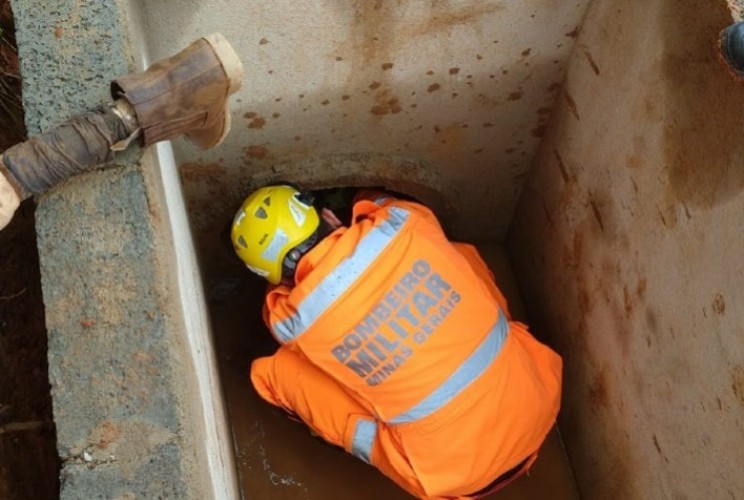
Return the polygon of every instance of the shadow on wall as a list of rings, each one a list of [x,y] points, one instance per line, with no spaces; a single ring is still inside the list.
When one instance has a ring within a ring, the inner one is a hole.
[[[739,433],[740,391],[736,390],[738,330],[721,327],[740,288],[738,260],[724,250],[736,244],[737,220],[721,220],[721,214],[737,212],[744,186],[744,84],[730,77],[718,59],[719,32],[731,23],[724,2],[660,0],[645,3],[617,1],[593,2],[571,63],[566,88],[541,150],[510,234],[510,247],[533,329],[544,332],[564,357],[564,395],[560,422],[583,495],[589,498],[678,498],[726,497],[727,490],[740,491],[740,475],[731,474],[741,453],[725,443]],[[716,345],[724,335],[735,348]],[[715,294],[711,304],[705,300],[708,289]]]
[[[661,75],[666,84],[667,107],[664,132],[664,145],[665,163],[669,169],[669,197],[674,201],[703,208],[715,206],[739,194],[744,188],[744,141],[742,137],[744,126],[744,84],[722,70],[718,54],[719,31],[728,26],[731,21],[724,8],[711,9],[707,0],[692,0],[683,10],[676,1],[665,1],[661,17],[666,21],[661,27],[665,53]],[[689,14],[698,11],[699,16]]]

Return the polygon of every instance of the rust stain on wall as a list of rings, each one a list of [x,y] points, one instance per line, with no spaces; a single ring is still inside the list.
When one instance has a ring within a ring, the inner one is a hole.
[[[598,224],[601,231],[603,232],[605,231],[605,227],[603,218],[602,213],[599,208],[597,201],[593,194],[589,191],[589,203],[591,207],[593,215],[595,219]]]
[[[647,146],[646,139],[641,135],[636,135],[633,139],[633,150],[626,160],[626,166],[632,169],[639,168],[645,163],[645,159],[649,156],[649,150]]]
[[[248,128],[253,129],[261,129],[266,124],[266,120],[264,118],[260,117],[256,117],[249,123]]]
[[[570,178],[569,177],[568,172],[561,156],[555,148],[553,151],[556,161],[557,165],[564,183],[568,183]]]
[[[531,131],[533,137],[540,138],[545,134],[546,129],[546,125],[542,124],[541,125],[537,125],[539,126],[535,128]]]
[[[269,154],[269,150],[265,146],[259,145],[253,145],[243,148],[246,155],[246,158],[261,159],[265,158]]]
[[[109,421],[105,421],[93,430],[89,438],[89,442],[94,443],[94,446],[101,451],[107,448],[118,440],[121,434],[121,425]]]
[[[223,184],[228,170],[221,163],[209,163],[189,162],[179,165],[179,175],[183,183],[194,183],[208,185],[215,188],[219,187]]]
[[[636,294],[639,299],[644,299],[647,287],[647,280],[645,276],[639,276],[637,281],[636,288]]]
[[[419,36],[430,35],[449,30],[453,27],[457,26],[470,24],[475,22],[484,16],[490,14],[504,10],[505,6],[500,3],[494,3],[488,4],[479,2],[454,9],[450,8],[447,2],[432,2],[432,8],[430,17],[424,22],[417,25],[411,26],[409,31],[412,36]]]
[[[632,169],[639,168],[642,164],[642,159],[638,155],[632,154],[627,157],[626,162],[626,166]]]
[[[580,48],[592,70],[596,75],[600,75],[600,70],[598,66],[593,57],[586,46],[581,43]]]
[[[655,336],[653,337],[658,337],[660,331],[659,329],[658,318],[656,313],[652,308],[648,307],[645,312],[644,320],[649,332]],[[650,348],[651,342],[650,335],[647,339],[647,343]]]
[[[661,455],[663,455],[657,436],[654,433],[652,440],[653,438],[653,442],[658,454]]]
[[[633,298],[626,284],[623,288],[624,303],[626,318],[630,318],[633,313]]]
[[[662,121],[664,116],[662,111],[659,107],[657,101],[660,97],[655,93],[647,96],[643,100],[642,105],[643,117],[648,120],[653,122],[657,122]]]
[[[714,298],[712,304],[712,308],[715,313],[719,315],[723,315],[726,309],[726,305],[724,297],[719,293],[717,293]]]
[[[396,114],[403,110],[397,99],[393,98],[387,102],[373,106],[370,110],[370,113],[374,115],[379,115]]]
[[[396,97],[390,89],[380,88],[379,82],[373,82],[369,89],[379,89],[374,95],[375,104],[370,109],[371,114],[379,116],[391,114],[396,114],[401,112],[403,108],[398,97]]]
[[[571,95],[567,92],[565,92],[564,95],[566,101],[569,109],[578,122],[580,119],[576,103]]]
[[[588,399],[592,407],[595,411],[608,406],[609,400],[607,377],[605,369],[603,368],[594,374],[589,390]]]
[[[351,69],[346,87],[351,88],[367,78],[380,73],[379,68],[381,64],[389,62],[394,40],[395,7],[392,3],[374,2],[363,0],[358,0],[349,4],[348,8],[352,9],[353,24],[350,36],[347,44],[354,53],[350,58]]]
[[[432,2],[430,15],[426,16],[424,21],[411,23],[400,22],[399,7],[396,2],[371,2],[367,0],[357,0],[347,7],[352,9],[353,27],[348,43],[354,53],[350,60],[352,65],[347,86],[354,87],[360,80],[373,75],[379,77],[387,73],[394,65],[390,56],[396,47],[415,37],[434,34],[448,30],[455,26],[468,24],[476,22],[484,16],[503,10],[505,6],[499,3],[467,5],[459,8],[454,8],[449,3],[439,2]]]
[[[455,159],[461,156],[462,151],[466,144],[466,131],[458,124],[454,124],[444,128],[435,127],[435,134],[429,146],[430,153],[437,159],[446,163],[450,160]]]
[[[730,375],[731,387],[734,394],[737,400],[744,405],[744,365],[735,365],[731,371]]]

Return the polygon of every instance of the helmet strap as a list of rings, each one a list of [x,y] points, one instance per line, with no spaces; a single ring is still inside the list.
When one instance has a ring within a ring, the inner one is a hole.
[[[288,251],[282,263],[282,280],[293,282],[297,266],[302,257],[308,252],[320,241],[333,231],[330,225],[321,219],[319,226],[313,234],[301,243]]]

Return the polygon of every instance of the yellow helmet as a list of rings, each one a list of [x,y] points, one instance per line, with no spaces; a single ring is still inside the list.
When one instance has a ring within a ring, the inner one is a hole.
[[[232,242],[237,254],[250,270],[265,278],[275,285],[281,281],[283,265],[288,253],[308,240],[315,234],[320,224],[320,219],[318,213],[308,200],[295,188],[285,185],[276,185],[258,189],[246,199],[234,217],[231,233]],[[294,264],[299,260],[299,255],[295,255]]]

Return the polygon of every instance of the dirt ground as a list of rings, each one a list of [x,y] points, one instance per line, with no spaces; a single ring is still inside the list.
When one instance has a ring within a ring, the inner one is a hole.
[[[20,499],[50,499],[59,497],[59,460],[56,452],[51,400],[47,369],[47,343],[36,240],[33,198],[24,202],[10,225],[0,232],[0,498],[9,500]],[[21,101],[21,83],[14,37],[13,20],[8,0],[0,0],[0,152],[23,139],[25,134]]]
[[[26,134],[23,119],[23,111],[21,101],[21,84],[18,59],[15,44],[13,19],[8,0],[0,0],[0,125],[0,151],[22,140]]]

